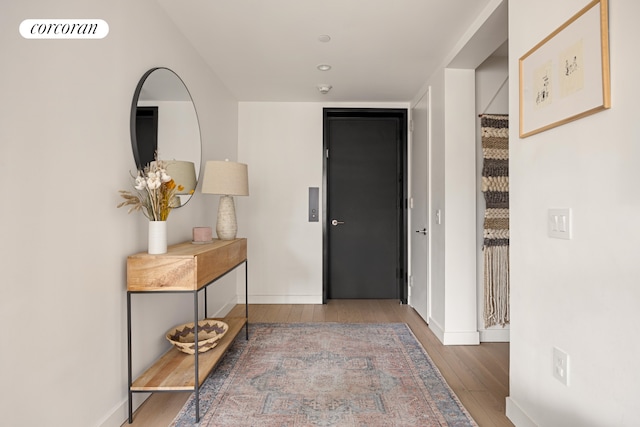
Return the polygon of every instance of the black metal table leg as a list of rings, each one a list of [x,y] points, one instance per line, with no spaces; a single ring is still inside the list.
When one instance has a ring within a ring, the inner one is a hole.
[[[198,341],[198,292],[194,290],[194,335],[195,333],[194,342],[194,355],[195,359],[194,363],[195,369],[194,381],[195,407],[195,413],[196,423],[198,423],[200,419],[199,400],[199,372]]]
[[[208,302],[207,293],[207,287],[204,287],[204,317],[206,320],[209,316],[208,315],[208,311],[207,300]]]
[[[249,332],[248,328],[249,322],[248,301],[248,268],[249,270],[248,263],[248,259],[246,259],[245,262],[245,312],[246,322],[245,326],[246,338],[247,341],[249,338]]]
[[[132,416],[133,412],[132,393],[131,389],[132,385],[132,352],[131,347],[132,343],[131,334],[131,293],[127,291],[127,337],[128,371],[128,423],[130,424],[134,421]]]

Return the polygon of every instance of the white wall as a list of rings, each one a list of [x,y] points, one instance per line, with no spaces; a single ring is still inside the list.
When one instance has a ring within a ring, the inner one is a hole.
[[[431,136],[431,222],[429,226],[432,241],[431,260],[431,314],[428,320],[429,326],[440,340],[447,345],[464,344],[477,344],[479,340],[476,315],[475,190],[475,120],[467,120],[475,115],[475,88],[474,71],[442,68],[428,80],[426,85],[431,87],[432,105]],[[438,223],[438,211],[442,221]]]
[[[611,109],[521,140],[516,126],[511,126],[510,133],[511,254],[511,339],[510,396],[507,403],[508,416],[519,426],[638,426],[637,404],[640,400],[640,371],[638,367],[640,320],[640,298],[638,250],[640,239],[640,129],[638,125],[640,82],[636,74],[640,63],[635,51],[640,32],[636,17],[640,15],[640,1],[611,0],[609,9],[612,105]],[[510,1],[509,49],[510,75],[517,76],[519,58],[588,3],[584,0],[541,0],[536,2]],[[546,232],[547,208],[570,207],[573,213],[573,240],[549,239]],[[570,355],[569,386],[565,386],[552,377],[552,350],[555,345]],[[518,117],[518,79],[510,79],[510,116]]]
[[[239,161],[249,164],[250,197],[236,199],[240,211],[238,215],[239,235],[248,237],[249,272],[251,279],[249,294],[251,303],[322,303],[322,222],[308,222],[307,211],[308,187],[322,187],[322,108],[314,103],[248,103],[239,103]],[[239,300],[243,300],[244,286],[239,284]]]
[[[446,345],[467,344],[477,344],[479,340],[477,317],[476,242],[476,159],[475,155],[476,127],[476,104],[475,69],[500,46],[506,41],[507,12],[505,3],[501,0],[495,0],[487,6],[436,72],[427,78],[422,90],[414,98],[411,104],[415,105],[429,86],[432,100],[431,141],[431,222],[429,226],[432,241],[431,260],[431,316],[428,321],[429,326],[440,340]],[[437,221],[437,212],[441,212],[441,223]]]
[[[116,209],[119,189],[130,189],[129,170],[135,170],[129,135],[130,101],[139,78],[149,68],[166,65],[180,75],[191,92],[200,117],[205,158],[236,157],[237,102],[182,37],[155,1],[62,0],[55,2],[32,0],[5,5],[0,16],[0,50],[3,56],[0,84],[0,179],[7,194],[0,210],[0,320],[5,332],[0,354],[0,376],[3,386],[0,399],[3,426],[118,426],[124,421],[127,395],[125,259],[129,254],[146,249],[146,221],[143,216]],[[161,296],[146,298],[134,296],[136,346],[134,356],[137,373],[168,347],[163,335],[171,326],[191,319],[191,297]],[[110,24],[110,34],[103,40],[23,40],[17,26],[25,18],[101,18]],[[214,224],[216,199],[197,193],[187,206],[171,213],[168,224],[170,244],[190,239],[192,226]],[[210,305],[213,312],[224,310],[227,303],[235,303],[235,276],[220,284],[219,300]]]
[[[239,161],[249,164],[250,197],[237,197],[239,234],[248,238],[248,251],[250,280],[249,293],[249,303],[296,303],[317,304],[322,303],[322,222],[308,222],[308,187],[320,187],[320,205],[322,205],[323,139],[323,107],[408,108],[408,104],[340,104],[264,102],[240,102],[239,107],[239,122],[238,153]],[[244,280],[238,278],[238,300],[244,302]]]
[[[490,57],[477,68],[475,73],[476,83],[476,200],[476,258],[477,298],[477,321],[481,342],[509,341],[509,324],[504,327],[498,325],[488,328],[484,328],[484,258],[482,249],[484,240],[483,235],[485,204],[484,196],[482,192],[482,174],[483,160],[481,134],[481,121],[478,114],[509,114],[508,57]],[[511,126],[518,126],[517,118],[511,118]]]
[[[446,241],[444,249],[446,285],[445,292],[445,315],[443,344],[478,344],[479,338],[476,317],[476,296],[475,197],[475,120],[468,120],[476,115],[475,97],[469,95],[475,94],[475,69],[445,69],[445,124],[444,155],[445,218],[444,222]]]

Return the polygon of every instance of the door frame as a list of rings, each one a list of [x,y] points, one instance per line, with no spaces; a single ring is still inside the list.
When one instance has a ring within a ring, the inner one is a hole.
[[[322,303],[327,304],[327,298],[329,275],[329,243],[328,228],[329,224],[328,211],[328,158],[327,154],[328,146],[328,119],[334,117],[359,118],[373,118],[377,117],[398,118],[400,123],[399,135],[400,139],[398,147],[401,171],[400,176],[401,180],[400,191],[401,208],[400,222],[398,226],[399,240],[398,281],[399,285],[398,294],[399,299],[402,304],[407,304],[408,286],[408,167],[408,120],[409,114],[407,108],[323,108],[323,165],[322,180],[323,184],[322,201],[323,262],[322,273],[323,278],[322,293]]]

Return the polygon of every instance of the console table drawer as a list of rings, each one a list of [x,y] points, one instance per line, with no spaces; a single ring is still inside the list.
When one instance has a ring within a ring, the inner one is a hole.
[[[165,254],[153,255],[144,252],[129,256],[127,260],[127,290],[136,292],[151,291],[188,291],[197,290],[239,265],[247,259],[247,240],[243,238],[228,241],[216,240],[206,244],[193,244],[188,242],[170,246]]]

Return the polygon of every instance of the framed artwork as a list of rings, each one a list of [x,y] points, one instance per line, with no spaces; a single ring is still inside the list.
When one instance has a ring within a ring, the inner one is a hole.
[[[594,0],[519,59],[519,97],[520,101],[519,132],[521,139],[597,112],[610,108],[610,88],[608,26],[608,0]]]

